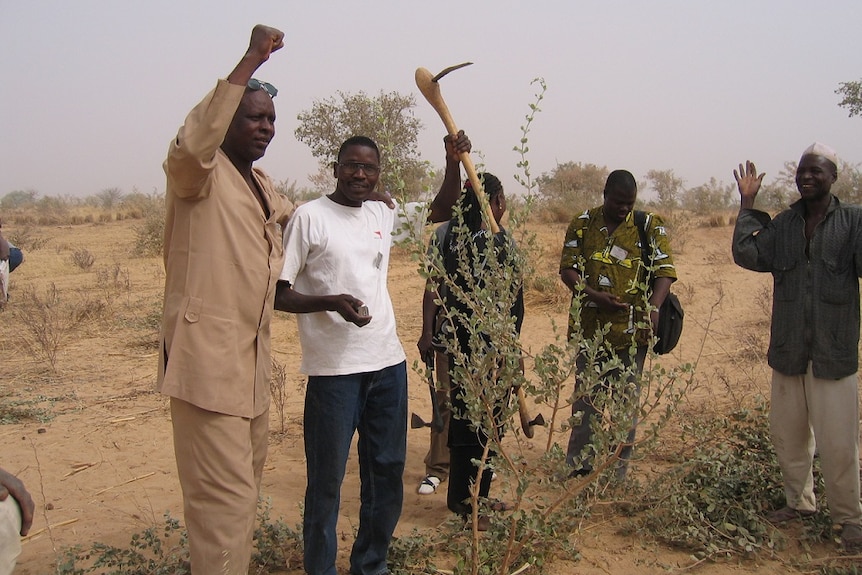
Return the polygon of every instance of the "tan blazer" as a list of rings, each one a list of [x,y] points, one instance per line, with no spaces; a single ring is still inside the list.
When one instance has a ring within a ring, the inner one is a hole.
[[[269,407],[270,351],[270,328],[275,287],[283,262],[282,229],[294,206],[276,191],[266,174],[255,168],[254,176],[263,191],[269,214],[265,213],[256,197],[220,147],[245,88],[222,80],[190,113],[170,147],[164,167],[167,176],[164,257],[166,278],[157,387],[161,392],[210,411],[245,417],[259,416]]]

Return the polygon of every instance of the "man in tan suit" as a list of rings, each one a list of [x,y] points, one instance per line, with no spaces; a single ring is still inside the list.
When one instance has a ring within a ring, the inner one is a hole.
[[[283,43],[283,32],[260,24],[253,29],[247,51],[231,73],[191,111],[170,147],[164,167],[167,176],[164,257],[166,280],[161,339],[158,390],[170,396],[176,460],[184,501],[184,515],[189,537],[193,574],[244,574],[248,572],[259,487],[267,449],[270,365],[270,327],[275,286],[283,263],[282,228],[294,207],[276,191],[270,179],[252,163],[262,157],[274,133],[276,88],[251,76]]]

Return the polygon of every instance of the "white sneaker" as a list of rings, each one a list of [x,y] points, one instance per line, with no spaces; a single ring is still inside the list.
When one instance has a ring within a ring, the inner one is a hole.
[[[427,475],[422,481],[419,485],[418,490],[417,490],[419,494],[426,495],[433,494],[441,483],[441,479],[435,476],[431,475]]]

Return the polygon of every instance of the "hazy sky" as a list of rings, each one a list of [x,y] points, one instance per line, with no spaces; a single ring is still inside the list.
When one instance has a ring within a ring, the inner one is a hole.
[[[296,180],[303,186],[317,165],[307,146],[295,140],[296,114],[339,90],[377,95],[380,90],[416,94],[415,114],[425,124],[419,140],[422,157],[441,167],[443,124],[415,87],[414,70],[421,66],[433,71],[468,60],[475,64],[446,77],[440,86],[457,124],[467,131],[489,170],[501,175],[507,190],[514,191],[517,155],[512,151],[537,88],[530,80],[542,76],[549,87],[529,139],[534,177],[567,160],[631,170],[640,181],[649,169],[672,169],[690,188],[714,177],[732,183],[731,171],[741,160],[752,159],[771,177],[816,139],[830,145],[849,163],[862,163],[862,118],[848,118],[834,91],[841,82],[862,78],[862,2],[856,0],[574,1],[344,1],[0,0],[0,197],[13,190],[34,189],[43,195],[91,195],[105,188],[164,192],[162,165],[167,146],[187,113],[240,60],[255,22],[272,25],[286,32],[285,45],[255,75],[276,85],[277,135],[260,164],[277,180]]]

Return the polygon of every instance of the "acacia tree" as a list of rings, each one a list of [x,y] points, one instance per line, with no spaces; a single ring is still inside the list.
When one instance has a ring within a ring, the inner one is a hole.
[[[371,97],[360,91],[355,94],[338,91],[336,95],[322,100],[315,100],[310,109],[301,111],[297,117],[299,124],[295,131],[296,138],[311,147],[312,154],[320,163],[320,170],[315,179],[315,188],[326,193],[332,185],[332,166],[339,147],[344,140],[355,135],[363,135],[372,138],[381,149],[381,167],[380,186],[384,189],[401,194],[407,199],[414,199],[420,195],[427,172],[426,165],[420,160],[418,152],[418,134],[423,125],[414,115],[415,100],[413,96],[390,92]]]
[[[734,197],[733,192],[735,188],[733,186],[717,180],[714,176],[708,182],[685,191],[682,197],[682,207],[698,214],[706,214],[715,210],[723,210],[729,208],[732,204]]]
[[[839,169],[838,178],[832,189],[833,193],[845,202],[858,204],[862,203],[862,172],[857,165],[852,165],[842,161],[839,158]]]
[[[107,188],[102,190],[95,195],[95,199],[99,206],[100,206],[104,209],[112,209],[120,203],[124,196],[123,191],[119,188],[115,187],[113,188]]]
[[[838,105],[847,109],[850,117],[855,116],[862,116],[862,79],[856,81],[842,82],[835,91],[836,94],[840,95],[844,98]]]
[[[607,167],[600,167],[593,164],[576,163],[571,161],[557,165],[551,172],[543,173],[538,179],[539,194],[543,202],[550,212],[560,221],[567,221],[575,214],[602,203],[602,192],[604,188],[604,184],[609,172]]]
[[[0,208],[7,209],[12,209],[35,205],[39,193],[35,190],[30,189],[26,190],[15,190],[8,193],[0,199]]]
[[[667,170],[648,170],[646,177],[651,189],[656,192],[658,198],[656,205],[663,210],[671,210],[679,207],[679,202],[684,188],[684,180],[676,176],[671,168]]]

